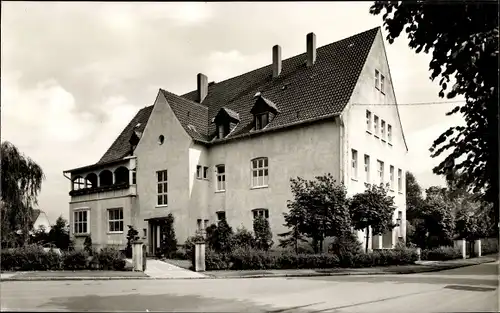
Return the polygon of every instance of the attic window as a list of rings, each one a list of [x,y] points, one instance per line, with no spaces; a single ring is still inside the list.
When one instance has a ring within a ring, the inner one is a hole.
[[[221,139],[226,137],[229,133],[229,125],[228,123],[225,123],[217,125],[218,133],[218,138]]]
[[[230,133],[232,129],[234,129],[240,120],[238,113],[230,109],[223,107],[219,111],[213,120],[216,125],[217,133],[217,138],[220,139],[225,138]]]
[[[269,122],[269,113],[267,112],[259,114],[258,113],[255,117],[255,130],[260,130],[266,127]]]

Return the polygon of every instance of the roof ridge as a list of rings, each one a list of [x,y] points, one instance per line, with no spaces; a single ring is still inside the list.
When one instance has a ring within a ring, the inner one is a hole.
[[[368,30],[337,40],[316,48],[316,50],[318,50],[323,49],[342,41],[347,40],[353,37],[359,36],[374,30],[382,27],[378,26]],[[271,67],[272,65],[273,64],[269,64],[262,66],[247,72],[241,74],[218,82],[213,84],[213,85],[217,85],[240,77],[263,69],[267,67]],[[296,57],[307,54],[307,50],[306,52],[301,53],[287,58],[282,60],[282,64],[283,63]],[[190,100],[184,97],[191,93],[195,91],[196,90],[192,90],[180,96],[181,97],[185,99]]]

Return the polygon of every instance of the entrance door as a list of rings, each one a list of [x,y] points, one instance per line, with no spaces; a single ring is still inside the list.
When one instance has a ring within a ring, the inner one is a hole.
[[[148,223],[149,227],[149,235],[150,235],[148,239],[149,252],[150,256],[156,256],[157,252],[160,250],[161,244],[161,237],[160,239],[161,234],[160,223],[156,221],[152,220],[151,219]]]

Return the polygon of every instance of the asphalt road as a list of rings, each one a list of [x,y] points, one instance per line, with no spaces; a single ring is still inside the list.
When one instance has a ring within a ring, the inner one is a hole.
[[[303,278],[217,279],[193,280],[134,280],[112,281],[61,281],[1,282],[0,287],[1,310],[46,311],[150,311],[203,312],[297,312],[301,313],[312,312],[498,312],[499,304],[498,281],[498,262],[433,273],[402,275],[317,277]]]

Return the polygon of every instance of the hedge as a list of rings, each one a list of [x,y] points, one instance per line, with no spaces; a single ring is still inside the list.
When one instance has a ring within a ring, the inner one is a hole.
[[[259,250],[244,248],[238,248],[227,254],[219,254],[207,248],[205,259],[206,263],[206,270],[225,270],[229,269],[233,270],[296,269],[296,268],[305,269],[349,267],[365,267],[397,265],[413,264],[417,259],[416,251],[412,249],[377,250],[369,253],[346,253],[342,255],[337,255],[329,253],[315,254],[296,254],[292,252],[284,251],[273,251],[267,252]]]
[[[453,247],[440,247],[436,248],[430,249],[425,249],[421,251],[421,260],[438,261],[442,261],[449,260],[458,259],[462,258],[462,254],[460,250]]]
[[[498,239],[496,240],[491,240],[485,239],[487,240],[482,240],[481,246],[482,254],[484,255],[498,253],[499,251],[498,243]]]
[[[88,253],[82,250],[76,250],[68,252],[64,252],[60,255],[52,251],[45,252],[41,246],[33,245],[30,245],[18,248],[5,249],[0,252],[0,263],[2,271],[33,271],[56,270],[77,270],[94,269],[117,270],[124,270],[126,263],[124,256],[120,251],[112,248],[103,248],[100,252],[95,252],[93,256],[89,256]]]

